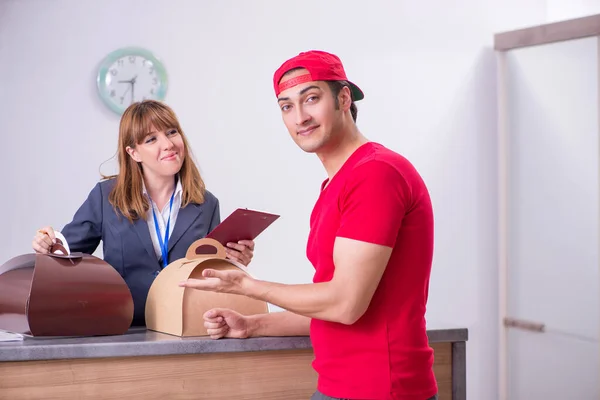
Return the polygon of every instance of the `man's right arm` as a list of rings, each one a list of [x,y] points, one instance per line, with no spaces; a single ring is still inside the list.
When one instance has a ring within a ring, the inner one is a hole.
[[[311,318],[307,317],[287,311],[283,311],[264,314],[253,315],[248,317],[249,327],[249,337],[266,336],[308,336],[310,331],[310,324]]]

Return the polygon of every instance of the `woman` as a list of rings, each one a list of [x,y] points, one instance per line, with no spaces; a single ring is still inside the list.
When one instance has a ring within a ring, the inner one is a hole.
[[[191,157],[188,142],[172,109],[157,101],[146,100],[128,107],[121,118],[119,131],[118,150],[119,173],[96,184],[86,200],[76,212],[72,221],[59,232],[64,236],[71,252],[93,253],[102,240],[104,260],[118,271],[126,282],[132,294],[134,303],[134,314],[133,325],[145,325],[145,306],[147,294],[156,275],[170,262],[184,257],[189,246],[196,240],[205,236],[220,223],[219,200],[206,189],[199,172]],[[253,256],[254,242],[249,240],[228,244],[227,257],[248,266]],[[33,240],[32,247],[37,253],[47,253],[57,237],[51,226],[39,230]]]

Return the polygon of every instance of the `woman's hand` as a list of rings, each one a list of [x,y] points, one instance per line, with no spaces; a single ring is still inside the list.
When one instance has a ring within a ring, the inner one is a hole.
[[[250,240],[242,240],[237,243],[227,243],[226,254],[227,252],[227,258],[240,263],[246,266],[250,263],[253,257],[253,253],[255,245],[254,241]]]
[[[48,226],[38,230],[32,241],[32,247],[35,252],[45,254],[49,253],[52,246],[56,241],[56,239],[53,228]]]

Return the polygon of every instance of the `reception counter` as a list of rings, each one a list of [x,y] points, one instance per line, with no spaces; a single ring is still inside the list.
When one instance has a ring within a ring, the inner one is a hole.
[[[20,342],[0,342],[0,399],[62,399],[203,399],[216,400],[243,399],[308,400],[316,388],[316,375],[311,366],[313,356],[309,337],[271,337],[244,339],[181,338],[149,331],[142,328],[131,328],[125,335],[81,338],[54,338],[40,339],[26,338]],[[439,387],[439,400],[464,400],[466,396],[466,354],[467,329],[459,328],[432,327],[428,332],[430,343],[435,350],[435,372]]]

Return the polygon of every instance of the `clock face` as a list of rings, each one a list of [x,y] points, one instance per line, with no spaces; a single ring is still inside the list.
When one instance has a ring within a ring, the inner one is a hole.
[[[118,114],[122,114],[130,104],[147,99],[164,100],[167,86],[167,79],[164,67],[151,53],[146,50],[137,48],[126,48],[114,52],[105,58],[100,67],[97,79],[99,94],[106,105]]]

